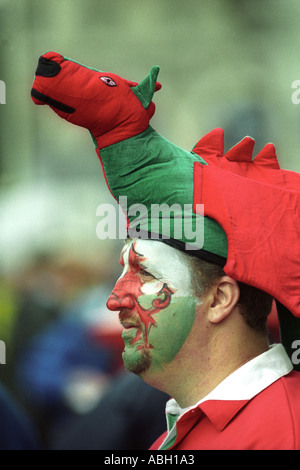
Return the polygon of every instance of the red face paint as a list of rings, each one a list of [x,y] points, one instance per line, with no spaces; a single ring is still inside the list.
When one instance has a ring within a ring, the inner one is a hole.
[[[138,326],[135,338],[130,343],[132,344],[140,340],[144,330],[145,338],[145,346],[152,348],[148,341],[149,332],[151,327],[156,325],[153,315],[169,306],[171,301],[171,297],[174,292],[165,282],[159,290],[158,290],[153,299],[150,308],[143,308],[139,299],[144,294],[141,289],[145,281],[143,278],[146,258],[140,253],[136,252],[136,242],[133,242],[130,247],[128,258],[128,270],[117,282],[113,291],[107,302],[108,308],[112,310],[120,310],[120,319],[125,327]],[[136,323],[138,314],[139,322],[144,326],[141,329]],[[123,256],[120,264],[124,264]],[[142,348],[143,346],[137,347]]]

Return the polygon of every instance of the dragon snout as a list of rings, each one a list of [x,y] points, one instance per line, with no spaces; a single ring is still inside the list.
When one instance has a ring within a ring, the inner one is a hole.
[[[61,69],[61,64],[65,61],[64,57],[57,53],[49,52],[44,55],[40,56],[35,74],[35,78],[31,92],[31,95],[34,102],[39,105],[43,104],[47,104],[52,107],[56,111],[60,111],[69,114],[75,113],[75,108],[55,98],[56,92],[55,81],[54,79],[50,97],[49,92],[49,87],[51,90],[51,86],[48,79],[54,77],[60,73]],[[40,77],[47,77],[45,79]]]
[[[38,76],[49,77],[53,77],[57,75],[60,72],[61,68],[60,64],[54,61],[43,56],[42,55],[39,59],[37,68],[35,73],[37,77]]]

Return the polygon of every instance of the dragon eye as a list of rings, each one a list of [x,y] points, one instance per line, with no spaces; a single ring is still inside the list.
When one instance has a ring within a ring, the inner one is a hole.
[[[101,76],[100,79],[107,85],[111,87],[117,86],[117,85],[113,79],[109,77],[105,76]]]

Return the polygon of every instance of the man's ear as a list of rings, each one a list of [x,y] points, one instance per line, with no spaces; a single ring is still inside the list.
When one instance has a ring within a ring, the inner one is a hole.
[[[240,294],[240,290],[238,285],[235,280],[228,276],[222,276],[217,282],[211,289],[211,300],[209,305],[208,314],[208,320],[212,323],[218,323],[225,319],[233,310],[237,304]]]

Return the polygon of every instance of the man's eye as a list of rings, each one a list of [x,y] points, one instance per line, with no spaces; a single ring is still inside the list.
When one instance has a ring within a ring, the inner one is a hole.
[[[154,276],[152,274],[143,269],[141,269],[139,273],[142,278],[146,280],[150,280],[152,278],[153,280]]]

